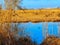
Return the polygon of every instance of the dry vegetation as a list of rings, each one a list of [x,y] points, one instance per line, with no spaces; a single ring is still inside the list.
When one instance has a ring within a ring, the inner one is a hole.
[[[32,10],[34,9],[30,10],[29,10],[24,7],[23,8],[18,4],[22,4],[20,3],[24,0],[12,0],[14,1],[10,0],[4,0],[5,4],[6,10],[2,10],[2,6],[0,6],[0,23],[11,22],[49,22],[54,21],[52,22],[58,21],[59,23],[60,19],[60,8],[46,9],[42,9]],[[17,7],[18,10],[16,10]],[[10,4],[10,2],[11,2],[11,3]]]
[[[30,37],[26,36],[28,37],[24,37],[24,34],[22,32],[23,36],[21,38],[21,34],[19,38],[17,36],[18,40],[17,41],[16,37],[13,36],[17,35],[18,31],[17,26],[15,26],[20,24],[16,24],[14,27],[14,30],[16,31],[11,30],[11,23],[0,23],[0,45],[38,45],[37,43],[32,41]],[[60,45],[60,38],[53,36],[48,36],[40,45]],[[20,30],[21,30],[21,29],[20,28]],[[12,32],[11,33],[11,31],[12,31]]]
[[[18,32],[17,27],[15,27],[15,30],[17,31],[11,32],[11,25],[9,24],[5,24],[6,22],[10,22],[9,23],[13,22],[17,23],[15,22],[46,22],[44,21],[48,22],[53,21],[53,22],[58,21],[59,23],[60,19],[60,9],[59,8],[53,9],[43,9],[33,10],[23,9],[18,5],[19,3],[19,0],[12,0],[14,1],[10,0],[3,0],[5,1],[5,5],[7,10],[2,10],[1,4],[0,7],[0,24],[1,22],[0,27],[0,45],[37,45],[35,41],[34,43],[30,38],[31,37],[21,37],[17,40],[16,41],[16,37],[14,37]],[[51,37],[53,36],[49,37],[51,36],[48,37],[44,40],[42,44],[39,45],[60,45],[60,39],[55,37]],[[17,9],[20,9],[18,10],[15,10],[17,6]],[[21,3],[22,0],[20,0]],[[21,8],[23,10],[20,10]],[[4,24],[3,24],[3,23],[4,23]]]
[[[7,22],[46,22],[44,21],[48,22],[52,22],[51,21],[55,22],[56,21],[57,22],[58,21],[59,23],[60,19],[60,9],[43,9],[39,10],[1,10],[0,13],[0,21],[1,23],[4,22],[2,23]],[[2,20],[2,18],[3,18],[3,19]]]
[[[5,24],[0,24],[0,45],[38,45],[29,38],[31,37],[26,36],[28,37],[24,37],[24,34],[22,32],[23,36],[20,35],[19,39],[18,36],[16,37],[13,36],[17,35],[18,31],[16,25],[14,29],[16,29],[14,31],[10,30],[11,26],[10,28],[11,24],[3,23]],[[19,40],[16,39],[17,37],[18,39]],[[12,32],[11,33],[11,31],[12,31]],[[16,32],[16,33],[15,34],[15,32]]]
[[[41,45],[60,45],[60,38],[54,36],[50,36],[48,37],[43,41]]]

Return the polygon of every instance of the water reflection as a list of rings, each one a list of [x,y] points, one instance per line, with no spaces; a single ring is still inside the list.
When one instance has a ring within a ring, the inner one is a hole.
[[[31,23],[31,22],[28,22],[28,23],[9,23],[11,27],[10,27],[10,30],[14,32],[14,34],[17,34],[17,35],[15,35],[16,38],[18,36],[18,38],[22,36],[26,36],[26,35],[30,36],[33,41],[36,41],[37,43],[41,43],[46,37],[50,35],[54,35],[54,36],[57,36],[60,37],[60,22],[39,22],[39,23]],[[3,26],[3,28],[6,28],[6,25],[7,23],[4,23],[5,27]],[[18,32],[15,32],[16,30],[20,30]],[[0,26],[1,28],[2,26]],[[15,26],[17,26],[17,28]],[[1,25],[1,24],[0,24]]]
[[[20,23],[22,24],[18,26],[21,27],[23,26],[27,28],[25,28],[26,31],[24,32],[28,33],[29,32],[31,34],[27,34],[33,39],[31,40],[35,40],[39,43],[41,43],[45,38],[47,34],[50,35],[58,36],[58,22],[46,22],[34,23],[28,22],[30,23]]]

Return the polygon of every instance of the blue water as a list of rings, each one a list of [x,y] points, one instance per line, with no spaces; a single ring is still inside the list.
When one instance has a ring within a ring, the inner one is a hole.
[[[24,29],[26,33],[30,36],[32,40],[38,42],[36,43],[41,43],[44,39],[44,37],[42,33],[43,25],[42,21],[41,23],[34,23],[28,22],[30,23],[22,23],[18,26],[19,28],[24,27],[26,27]],[[58,36],[58,22],[52,23],[54,22],[49,22],[48,25],[48,34],[51,35]],[[52,31],[53,29],[53,33]],[[46,26],[45,27],[46,29]],[[45,30],[44,29],[44,31],[45,31]]]

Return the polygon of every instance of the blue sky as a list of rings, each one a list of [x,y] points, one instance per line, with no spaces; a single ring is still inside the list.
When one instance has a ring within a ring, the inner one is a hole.
[[[60,7],[60,0],[23,0],[22,4],[23,2],[22,6],[24,7],[25,6],[27,8],[51,8]]]
[[[21,6],[25,8],[32,9],[45,8],[53,8],[60,7],[60,0],[24,0],[21,2]],[[4,1],[5,0],[0,0],[0,4],[2,4],[4,8]],[[19,5],[20,5],[20,4],[19,3]]]

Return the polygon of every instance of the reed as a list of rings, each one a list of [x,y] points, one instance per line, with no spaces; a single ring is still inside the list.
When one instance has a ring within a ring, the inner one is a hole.
[[[31,38],[27,36],[24,37],[24,35],[22,31],[22,35],[18,38],[18,36],[17,37],[15,35],[17,35],[18,32],[17,26],[16,26],[17,24],[14,26],[14,29],[15,31],[14,31],[11,29],[11,24],[8,23],[4,23],[4,24],[1,23],[0,25],[0,45],[37,45],[37,43],[32,41]],[[16,38],[18,38],[18,40]],[[23,36],[22,35],[23,35]],[[14,37],[15,36],[15,37]]]

